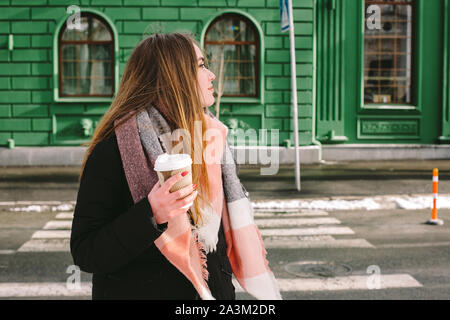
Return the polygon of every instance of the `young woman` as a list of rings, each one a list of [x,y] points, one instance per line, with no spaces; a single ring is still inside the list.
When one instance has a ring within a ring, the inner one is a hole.
[[[251,206],[236,175],[236,168],[226,141],[227,128],[206,109],[214,103],[213,86],[215,75],[206,68],[204,55],[190,35],[175,34],[155,34],[141,41],[131,55],[125,69],[117,95],[96,129],[84,160],[71,234],[71,252],[75,263],[85,272],[93,273],[92,299],[235,299],[235,289],[232,282],[232,273],[243,288],[259,299],[280,299],[279,291],[265,257],[266,253],[258,230],[253,221]],[[177,173],[161,185],[153,168],[158,155],[165,153],[181,153],[175,151],[180,141],[167,141],[177,129],[181,129],[189,135],[182,153],[188,153],[193,158],[192,173],[193,184],[171,193],[170,188],[190,172]],[[204,151],[213,150],[215,161],[211,161]],[[214,138],[206,140],[208,129]],[[193,201],[191,208],[185,206]]]

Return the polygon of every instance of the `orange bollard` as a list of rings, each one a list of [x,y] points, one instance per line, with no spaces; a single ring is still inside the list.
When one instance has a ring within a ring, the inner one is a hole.
[[[435,168],[433,170],[432,186],[433,196],[433,204],[432,215],[432,219],[435,220],[437,219],[437,204],[438,186],[438,180],[439,182],[438,174],[438,170],[439,169]]]
[[[443,225],[443,221],[437,218],[437,207],[438,187],[438,180],[439,182],[438,173],[438,169],[434,167],[433,172],[433,179],[432,177],[433,186],[432,184],[433,198],[432,219],[427,221],[426,223],[428,224],[435,225]]]

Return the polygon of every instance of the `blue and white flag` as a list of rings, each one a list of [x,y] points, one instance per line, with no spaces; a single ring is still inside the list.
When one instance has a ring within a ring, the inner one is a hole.
[[[281,31],[284,32],[288,30],[289,30],[290,26],[289,21],[289,5],[288,1],[290,0],[280,0],[280,11],[281,27]]]

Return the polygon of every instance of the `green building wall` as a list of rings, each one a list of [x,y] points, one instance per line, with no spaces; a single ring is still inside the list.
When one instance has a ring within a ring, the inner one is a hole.
[[[238,10],[253,19],[263,34],[262,44],[265,50],[261,56],[264,69],[263,80],[264,94],[261,100],[252,102],[235,100],[221,103],[221,119],[238,118],[254,129],[279,129],[278,145],[282,145],[285,139],[292,139],[289,41],[288,33],[280,33],[279,0],[0,0],[0,146],[6,146],[9,139],[14,139],[15,146],[79,145],[90,139],[82,135],[80,120],[86,118],[97,121],[108,108],[111,101],[87,102],[78,101],[56,102],[54,96],[54,36],[62,22],[71,15],[65,12],[69,5],[78,5],[82,11],[86,9],[97,11],[110,19],[118,36],[118,65],[120,78],[132,49],[145,35],[154,32],[190,31],[199,39],[211,18],[229,10]],[[313,143],[313,106],[314,18],[315,14],[314,0],[293,0],[295,20],[299,127],[300,144],[307,145]]]
[[[261,35],[261,87],[263,94],[259,99],[222,99],[220,118],[225,123],[232,118],[240,120],[243,129],[279,129],[279,136],[273,145],[284,145],[285,140],[293,141],[291,110],[289,35],[280,31],[279,0],[0,0],[0,146],[8,146],[8,140],[13,139],[16,146],[81,145],[90,138],[84,135],[80,122],[89,117],[95,124],[108,108],[112,99],[90,101],[54,99],[57,75],[54,66],[55,58],[55,36],[68,17],[67,8],[72,5],[97,13],[109,21],[117,39],[116,60],[119,80],[131,51],[144,36],[156,32],[188,31],[194,34],[199,42],[207,27],[213,18],[230,11],[242,14],[253,22]],[[450,77],[449,30],[450,0],[415,0],[414,25],[414,104],[403,109],[395,106],[365,106],[362,98],[363,64],[364,0],[293,0],[295,27],[296,63],[298,97],[299,135],[301,145],[322,144],[353,144],[433,144],[450,142]]]

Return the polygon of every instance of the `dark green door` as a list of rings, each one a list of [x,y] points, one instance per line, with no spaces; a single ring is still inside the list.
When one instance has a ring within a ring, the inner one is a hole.
[[[445,0],[443,9],[444,17],[443,42],[443,52],[444,56],[443,61],[443,85],[442,118],[442,131],[441,135],[439,139],[441,143],[450,143],[450,56],[449,52],[450,48],[450,43],[449,39],[450,33],[450,25],[449,21],[450,17],[450,5],[449,0]]]
[[[442,16],[443,1],[403,0],[391,1],[384,4],[378,1],[364,0],[318,0],[316,31],[317,35],[317,81],[316,100],[317,138],[324,143],[436,143],[442,132],[442,68],[443,64],[442,45],[443,20]]]

